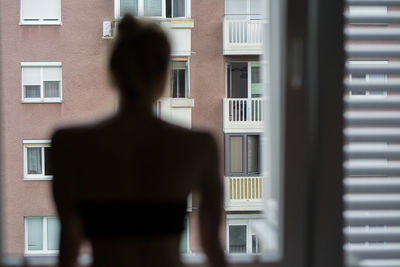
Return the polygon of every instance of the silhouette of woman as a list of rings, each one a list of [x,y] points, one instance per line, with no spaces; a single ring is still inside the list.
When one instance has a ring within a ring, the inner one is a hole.
[[[179,245],[186,209],[188,193],[196,190],[200,196],[199,217],[201,243],[212,267],[225,267],[226,263],[218,236],[222,205],[222,190],[218,164],[217,147],[214,140],[209,134],[187,130],[158,120],[153,114],[152,110],[155,100],[160,97],[165,85],[170,53],[170,47],[166,37],[158,25],[138,21],[127,14],[118,25],[118,32],[109,62],[109,70],[113,80],[120,93],[120,103],[119,110],[115,115],[93,124],[61,129],[55,132],[52,139],[52,158],[54,166],[53,193],[61,225],[59,267],[76,266],[79,252],[82,241],[87,238],[92,245],[93,259],[92,266],[119,266],[155,266],[171,267],[184,266],[180,260]]]

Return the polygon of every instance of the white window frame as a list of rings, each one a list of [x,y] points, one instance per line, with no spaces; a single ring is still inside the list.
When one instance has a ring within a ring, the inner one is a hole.
[[[191,16],[191,11],[190,13],[191,7],[191,0],[185,0],[186,3],[185,8],[185,16],[183,17],[175,17],[167,18],[166,15],[166,0],[162,0],[162,15],[160,16],[146,16],[146,18],[165,19],[172,19],[170,20],[177,19],[190,18]],[[119,19],[122,17],[120,13],[120,0],[114,0],[114,15],[115,19]],[[138,0],[138,16],[140,17],[144,16],[144,0]]]
[[[251,92],[251,84],[252,80],[251,73],[251,67],[253,66],[257,66],[262,67],[262,62],[258,61],[227,61],[225,64],[225,90],[226,98],[228,98],[228,89],[229,91],[228,84],[228,65],[232,64],[233,63],[247,63],[247,98],[249,99],[253,98]],[[233,84],[231,80],[229,84]],[[253,97],[256,98],[260,98],[258,97]],[[232,76],[229,77],[232,78]]]
[[[24,103],[62,103],[62,63],[60,62],[21,62],[21,102]],[[40,68],[40,76],[41,74],[40,81],[40,98],[25,98],[24,81],[23,69],[24,67],[29,68]],[[59,93],[60,96],[51,98],[49,97],[44,97],[44,90],[43,69],[47,67],[58,67],[60,70]]]
[[[387,93],[386,91],[382,91],[382,94],[377,95],[375,94],[370,94],[370,91],[365,91],[365,95],[353,94],[352,91],[349,91],[349,96],[353,98],[362,98],[366,97],[373,98],[382,98],[387,97]],[[359,65],[368,64],[388,64],[388,61],[349,61],[349,64]],[[365,81],[368,82],[371,80],[370,77],[371,74],[366,74],[365,77]],[[350,73],[349,75],[349,81],[351,82],[353,79],[352,75]],[[387,81],[388,79],[387,75],[384,75],[384,81]],[[372,81],[374,80],[373,78]]]
[[[60,250],[48,250],[47,239],[48,239],[47,232],[47,223],[48,219],[53,219],[53,218],[57,219],[57,217],[55,216],[25,216],[24,219],[24,254],[27,255],[58,255],[59,251]],[[41,250],[28,250],[28,218],[42,218],[42,229],[43,249]]]
[[[169,81],[169,93],[171,98],[175,98],[173,97],[172,88],[172,70],[173,72],[172,63],[175,62],[185,62],[186,64],[186,82],[185,80],[186,88],[185,92],[186,96],[184,97],[177,97],[177,99],[186,99],[190,98],[190,57],[187,57],[187,61],[171,60],[170,64],[170,68],[169,76],[170,74]],[[179,57],[174,57],[177,58]]]
[[[51,147],[51,140],[23,140],[23,164],[24,176],[24,180],[50,180],[54,177],[51,175],[45,175],[45,157],[44,148],[47,147]],[[27,149],[30,147],[41,147],[42,149],[42,174],[28,174]]]
[[[59,1],[58,20],[51,20],[41,19],[25,21],[25,20],[23,17],[23,1],[25,0],[20,0],[20,25],[53,25],[55,26],[62,25],[61,19],[62,1],[60,0],[52,0],[55,1]]]
[[[252,235],[256,234],[253,228],[252,224],[253,224],[257,221],[261,222],[264,220],[264,216],[261,214],[228,214],[226,218],[226,242],[227,252],[232,255],[246,255],[248,254],[253,255],[262,254],[262,252],[256,253],[252,253]],[[246,226],[246,253],[235,253],[231,254],[229,250],[229,226]]]

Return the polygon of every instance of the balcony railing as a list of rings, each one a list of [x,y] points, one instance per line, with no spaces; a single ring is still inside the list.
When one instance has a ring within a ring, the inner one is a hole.
[[[225,177],[225,210],[231,211],[248,210],[263,210],[263,177],[258,176],[256,177]]]
[[[264,28],[266,24],[266,20],[235,19],[229,19],[225,18],[223,24],[223,55],[259,55],[263,53],[264,33]]]
[[[225,98],[223,102],[224,129],[225,132],[229,132],[229,130],[245,131],[248,130],[262,130],[264,118],[263,119],[264,99],[260,98]]]

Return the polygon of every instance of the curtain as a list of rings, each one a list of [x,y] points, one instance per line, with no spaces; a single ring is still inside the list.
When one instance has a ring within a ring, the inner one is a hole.
[[[25,98],[40,98],[40,85],[25,85]]]
[[[230,172],[233,173],[239,173],[243,172],[243,148],[242,143],[243,145],[243,137],[239,136],[231,136],[230,139]]]
[[[127,13],[129,13],[133,15],[133,16],[137,16],[138,14],[138,0],[120,0],[120,14],[123,15]]]
[[[162,16],[162,0],[144,0],[144,16]]]
[[[48,218],[47,221],[47,249],[50,250],[58,250],[59,248],[60,225],[57,218]]]
[[[27,160],[28,174],[41,174],[42,172],[42,165],[41,152],[41,148],[39,147],[31,147],[27,148]]]
[[[28,227],[28,250],[42,250],[43,248],[43,241],[42,237],[43,237],[42,217],[30,217],[27,219]]]
[[[59,86],[60,81],[44,81],[44,97],[51,98],[60,97]]]

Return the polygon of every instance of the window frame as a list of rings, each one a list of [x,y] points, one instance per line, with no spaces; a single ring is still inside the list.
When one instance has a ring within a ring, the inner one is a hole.
[[[263,64],[259,61],[226,61],[225,64],[225,92],[226,98],[230,98],[228,96],[229,87],[228,89],[228,84],[231,85],[232,83],[232,75],[229,75],[230,79],[230,82],[228,82],[228,66],[233,63],[247,63],[247,98],[245,99],[254,99],[263,98],[261,97],[252,97],[251,86],[252,82],[252,78],[251,69],[253,65],[258,65],[261,69],[262,65]]]
[[[34,25],[40,26],[41,25],[54,26],[58,26],[62,25],[62,0],[52,0],[55,1],[59,1],[59,6],[57,11],[58,13],[58,19],[57,21],[51,20],[52,21],[47,21],[43,19],[33,20],[35,21],[29,20],[31,21],[25,21],[23,17],[23,1],[25,0],[20,0],[20,23],[18,23],[22,26],[27,25],[35,26]]]
[[[59,249],[55,250],[50,250],[49,251],[47,242],[48,236],[48,231],[47,227],[48,223],[48,219],[57,219],[59,223],[60,223],[57,217],[55,216],[24,216],[24,255],[26,256],[39,255],[58,255],[59,253]],[[43,249],[41,250],[28,250],[28,222],[29,218],[42,218],[42,235]]]
[[[53,175],[45,175],[45,157],[44,148],[47,147],[51,147],[51,140],[23,140],[23,170],[24,174],[23,176],[24,180],[51,180],[53,179]],[[39,147],[41,148],[42,168],[42,174],[28,174],[27,148],[29,148],[30,147]]]
[[[21,62],[21,102],[24,103],[63,103],[62,88],[62,62]],[[25,98],[25,91],[24,87],[25,85],[23,72],[23,68],[40,68],[40,98]],[[59,97],[44,97],[44,87],[43,70],[48,67],[59,68],[60,75],[59,86]]]
[[[169,76],[169,93],[171,98],[178,99],[185,99],[190,98],[190,57],[173,57],[172,59],[171,57]],[[175,62],[185,62],[186,66],[185,71],[185,96],[183,97],[173,97],[173,63]]]
[[[191,18],[191,0],[185,0],[185,16],[183,17],[172,17],[170,18],[166,17],[166,0],[161,0],[162,2],[162,15],[160,16],[144,16],[144,0],[138,0],[138,17],[143,17],[157,19],[172,19],[170,20],[177,19],[187,19]],[[114,15],[115,19],[121,19],[122,17],[120,11],[121,11],[120,6],[120,0],[114,0]],[[171,9],[172,7],[173,3],[172,5],[171,3]],[[173,0],[171,0],[172,4]],[[172,15],[172,10],[171,13]]]
[[[252,250],[252,235],[256,235],[255,231],[252,230],[252,224],[256,222],[254,221],[258,221],[262,222],[264,220],[264,216],[261,214],[227,214],[226,217],[226,228],[225,226],[226,234],[226,244],[227,250],[226,250],[229,255],[260,255],[263,253],[261,252],[253,253]],[[229,248],[229,226],[232,226],[230,225],[237,226],[246,226],[246,253],[230,253]]]
[[[261,143],[262,133],[250,132],[248,133],[225,133],[224,135],[225,143],[224,148],[225,146],[225,166],[224,175],[227,177],[235,177],[239,176],[248,177],[256,177],[262,175],[261,166],[261,158],[262,152],[261,154],[260,147]],[[231,160],[230,153],[231,149],[230,148],[230,138],[235,136],[243,138],[242,149],[242,173],[230,172],[230,161]],[[254,172],[248,173],[248,136],[258,136],[258,148],[259,146],[258,155],[258,172]]]

